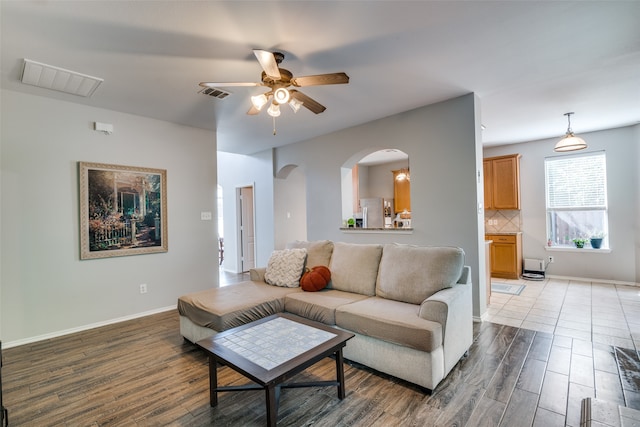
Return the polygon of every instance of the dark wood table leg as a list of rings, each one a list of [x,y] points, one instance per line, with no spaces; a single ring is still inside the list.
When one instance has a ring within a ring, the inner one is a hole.
[[[342,348],[338,349],[335,354],[336,364],[336,368],[338,387],[338,396],[341,400],[345,398],[345,383],[343,361],[343,357]]]
[[[266,396],[267,418],[267,427],[275,427],[277,423],[278,404],[280,387],[272,385],[270,385],[265,388]]]
[[[216,388],[217,390],[217,364],[216,360],[213,355],[209,355],[209,366],[210,388],[210,406],[215,407],[218,403],[217,393]]]

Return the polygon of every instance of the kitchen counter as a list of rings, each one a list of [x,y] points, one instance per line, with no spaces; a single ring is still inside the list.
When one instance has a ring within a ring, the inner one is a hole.
[[[380,228],[366,227],[368,228],[358,227],[341,227],[340,231],[344,233],[378,233],[413,234],[413,228],[405,228],[401,227],[397,228],[389,228],[391,227]]]
[[[495,232],[485,231],[485,235],[521,235],[522,233],[521,231],[515,232]]]

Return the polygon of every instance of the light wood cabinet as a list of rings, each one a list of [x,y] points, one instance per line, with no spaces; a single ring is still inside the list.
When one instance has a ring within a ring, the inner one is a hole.
[[[411,212],[410,192],[410,181],[407,176],[407,170],[393,170],[394,194],[394,213],[401,213],[406,210],[406,211]],[[399,174],[405,174],[405,178],[399,179],[398,177]]]
[[[485,209],[493,210],[504,209],[520,209],[520,169],[519,165],[521,156],[518,154],[483,159],[484,187]]]
[[[359,183],[359,168],[357,163],[352,169],[352,195],[353,193],[352,206],[353,206],[352,211],[354,214],[360,211]]]
[[[488,234],[485,236],[486,240],[491,240],[490,251],[491,276],[499,278],[516,279],[520,277],[522,266],[522,241],[520,232],[515,234]]]

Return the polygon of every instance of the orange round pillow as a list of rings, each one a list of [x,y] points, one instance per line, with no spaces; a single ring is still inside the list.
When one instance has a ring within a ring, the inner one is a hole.
[[[328,267],[324,266],[316,266],[309,270],[308,267],[300,280],[300,285],[303,290],[311,292],[318,291],[326,287],[331,278],[331,273]]]

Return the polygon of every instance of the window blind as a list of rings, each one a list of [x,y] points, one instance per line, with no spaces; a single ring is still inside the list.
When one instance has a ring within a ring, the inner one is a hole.
[[[545,159],[545,169],[547,209],[606,209],[607,198],[606,191],[606,160],[604,151],[574,156],[553,157]]]

